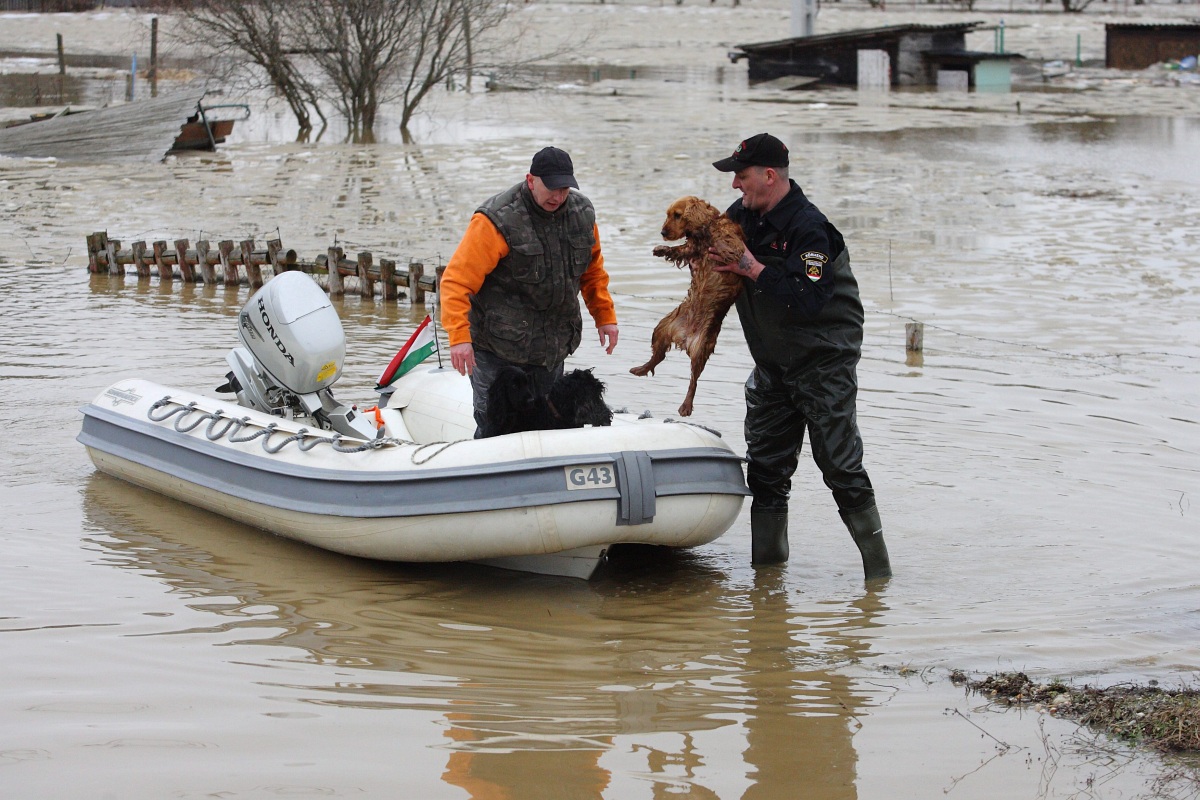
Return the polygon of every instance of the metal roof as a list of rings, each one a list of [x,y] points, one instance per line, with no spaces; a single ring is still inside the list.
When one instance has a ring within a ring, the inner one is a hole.
[[[1008,52],[1000,53],[989,51],[974,51],[958,48],[935,48],[921,52],[923,56],[947,59],[957,59],[967,61],[972,63],[987,60],[1024,60],[1025,56],[1018,53]]]
[[[735,45],[736,49],[749,55],[784,47],[799,48],[842,42],[850,42],[861,39],[896,38],[909,33],[940,32],[958,32],[967,33],[985,24],[982,20],[974,22],[956,23],[940,25],[912,24],[904,24],[865,29],[860,29],[824,34],[791,38],[764,42]]]
[[[1105,23],[1106,29],[1120,29],[1163,30],[1200,30],[1200,21],[1191,23]]]

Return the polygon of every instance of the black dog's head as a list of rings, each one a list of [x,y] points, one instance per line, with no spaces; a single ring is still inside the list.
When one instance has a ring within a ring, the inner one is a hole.
[[[482,435],[488,437],[533,430],[548,430],[611,425],[613,414],[602,398],[606,387],[590,370],[577,369],[566,373],[554,382],[546,396],[539,394],[535,380],[519,367],[505,366],[499,369],[489,388]]]
[[[566,373],[552,385],[549,394],[549,399],[559,418],[559,427],[565,428],[582,427],[587,425],[598,426],[610,426],[614,414],[604,401],[605,384],[594,376],[591,369],[577,369]]]
[[[482,433],[486,437],[528,430],[530,421],[537,416],[544,403],[538,394],[534,380],[520,368],[505,365],[499,369],[488,390],[488,399]]]

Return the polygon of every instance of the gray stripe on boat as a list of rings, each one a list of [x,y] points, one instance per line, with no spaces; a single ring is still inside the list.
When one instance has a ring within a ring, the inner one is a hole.
[[[636,525],[653,520],[656,496],[703,494],[748,495],[739,457],[722,448],[695,447],[652,452],[638,451],[588,453],[455,468],[429,468],[400,473],[392,471],[356,471],[305,467],[239,451],[93,405],[82,407],[85,418],[78,439],[82,444],[209,489],[268,506],[309,513],[351,517],[399,517],[495,510],[607,499],[618,499],[618,525]],[[618,478],[616,487],[567,490],[564,474],[565,467],[612,462]]]

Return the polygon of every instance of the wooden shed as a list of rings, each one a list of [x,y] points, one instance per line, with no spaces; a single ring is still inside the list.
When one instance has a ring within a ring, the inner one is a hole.
[[[1187,56],[1200,56],[1200,24],[1155,24],[1111,23],[1106,25],[1106,68],[1140,70],[1159,63],[1181,59]]]
[[[893,86],[936,85],[941,62],[930,54],[966,54],[965,34],[983,26],[983,21],[939,25],[906,24],[739,45],[728,55],[733,62],[746,58],[749,64],[749,78],[752,83],[788,76],[806,76],[841,85],[856,85],[858,81],[858,50],[880,50],[888,53],[891,66],[891,82]]]

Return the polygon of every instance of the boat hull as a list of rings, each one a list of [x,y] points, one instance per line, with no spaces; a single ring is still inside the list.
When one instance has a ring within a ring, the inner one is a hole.
[[[235,120],[220,120],[210,121],[207,125],[203,122],[189,120],[183,124],[178,135],[173,142],[172,151],[190,150],[203,151],[213,151],[216,145],[222,144],[232,132]]]
[[[99,471],[247,524],[339,553],[375,559],[420,562],[483,561],[555,574],[590,574],[610,545],[625,542],[691,547],[714,541],[732,525],[747,493],[740,459],[716,435],[694,426],[650,421],[622,421],[610,428],[531,432],[484,440],[465,439],[423,443],[394,438],[377,448],[352,440],[330,443],[327,434],[211,398],[132,379],[115,384],[84,408],[84,425],[79,437]],[[537,567],[548,555],[559,567]],[[231,432],[232,420],[246,421]]]

